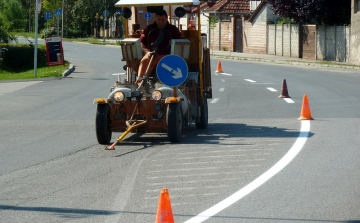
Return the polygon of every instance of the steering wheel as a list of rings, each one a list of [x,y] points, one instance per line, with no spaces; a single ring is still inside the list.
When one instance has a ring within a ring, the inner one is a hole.
[[[165,50],[171,46],[172,35],[171,34],[167,29],[161,28],[154,28],[149,32],[147,37],[147,41],[154,50],[155,52],[158,50]],[[157,31],[159,32],[159,36],[157,38],[154,42],[150,42],[150,36],[154,35],[155,31]],[[165,32],[169,37],[169,42],[166,43],[166,46],[163,42]]]

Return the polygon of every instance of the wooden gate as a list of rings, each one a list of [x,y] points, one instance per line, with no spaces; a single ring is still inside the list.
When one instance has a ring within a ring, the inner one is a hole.
[[[302,26],[302,44],[301,54],[303,59],[309,59],[316,60],[316,25],[306,25]]]
[[[235,20],[235,27],[234,25],[235,31],[232,33],[236,34],[234,36],[235,42],[235,46],[234,51],[237,52],[243,52],[243,35],[242,18],[240,17],[236,17]]]

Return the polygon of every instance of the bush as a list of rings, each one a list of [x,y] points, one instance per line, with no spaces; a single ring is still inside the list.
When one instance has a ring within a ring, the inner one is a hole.
[[[9,34],[7,32],[5,28],[6,27],[0,27],[0,43],[8,43],[12,41],[15,41],[16,43],[17,39],[16,37]]]
[[[84,38],[86,37],[86,33],[80,30],[69,29],[68,28],[66,37],[69,38]]]
[[[34,67],[34,47],[30,46],[27,44],[0,44],[0,48],[7,48],[8,50],[5,54],[4,61],[5,67],[9,69],[15,70],[22,69],[33,69]],[[38,45],[38,58],[37,63],[38,63],[37,67],[46,67],[47,65],[47,54],[46,47],[43,43],[42,45]]]
[[[57,30],[55,29],[43,29],[41,32],[41,37],[42,39],[46,38],[50,36],[54,36],[57,35]]]

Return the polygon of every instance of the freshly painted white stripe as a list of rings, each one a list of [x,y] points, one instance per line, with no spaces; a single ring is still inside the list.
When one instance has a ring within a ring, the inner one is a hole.
[[[273,88],[266,88],[269,90],[273,92],[277,92],[277,90]]]
[[[224,88],[220,88],[219,91],[222,92],[224,91]]]
[[[200,182],[219,182],[219,180],[218,179],[208,180],[202,180],[198,179],[200,180],[183,181],[177,181],[166,182],[167,185],[172,184],[196,184]],[[241,179],[243,179],[243,177],[238,177],[240,178],[222,178],[221,180],[222,182],[227,181],[237,181]],[[164,185],[164,182],[160,182],[156,183],[147,183],[147,185],[151,186]]]
[[[301,121],[301,128],[300,133],[295,143],[285,155],[285,156],[280,159],[276,164],[267,171],[250,183],[241,189],[222,201],[218,203],[201,213],[185,222],[186,223],[199,223],[204,221],[210,218],[218,213],[241,199],[259,187],[278,173],[288,165],[296,156],[301,150],[304,146],[308,138],[310,130],[310,121],[306,120],[307,121]]]
[[[215,98],[209,103],[217,103],[219,99],[220,98]]]
[[[220,73],[220,74],[228,76],[234,76],[232,74],[226,73]]]
[[[230,172],[226,171],[228,172],[209,173],[203,174],[205,173],[193,174],[185,174],[179,175],[163,176],[151,177],[147,177],[147,179],[159,179],[172,178],[187,177],[202,176],[206,176],[223,175],[227,175],[236,174],[247,173],[251,171],[242,171]]]
[[[288,98],[284,98],[284,100],[288,103],[295,103],[292,99]]]
[[[210,170],[227,169],[232,169],[235,167],[231,166],[222,166],[220,167],[216,167],[198,168],[188,168],[178,169],[180,168],[174,169],[160,170],[148,171],[148,173],[153,173],[170,172],[188,171],[203,170]],[[260,165],[241,165],[237,167],[239,167],[243,168],[259,166]]]
[[[243,79],[246,81],[253,83],[257,82],[256,81],[249,79]]]

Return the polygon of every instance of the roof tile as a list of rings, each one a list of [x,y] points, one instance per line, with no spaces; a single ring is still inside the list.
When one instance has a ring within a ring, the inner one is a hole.
[[[209,8],[203,11],[209,11],[226,12],[230,13],[233,12],[250,13],[250,0],[219,0],[216,4]]]

